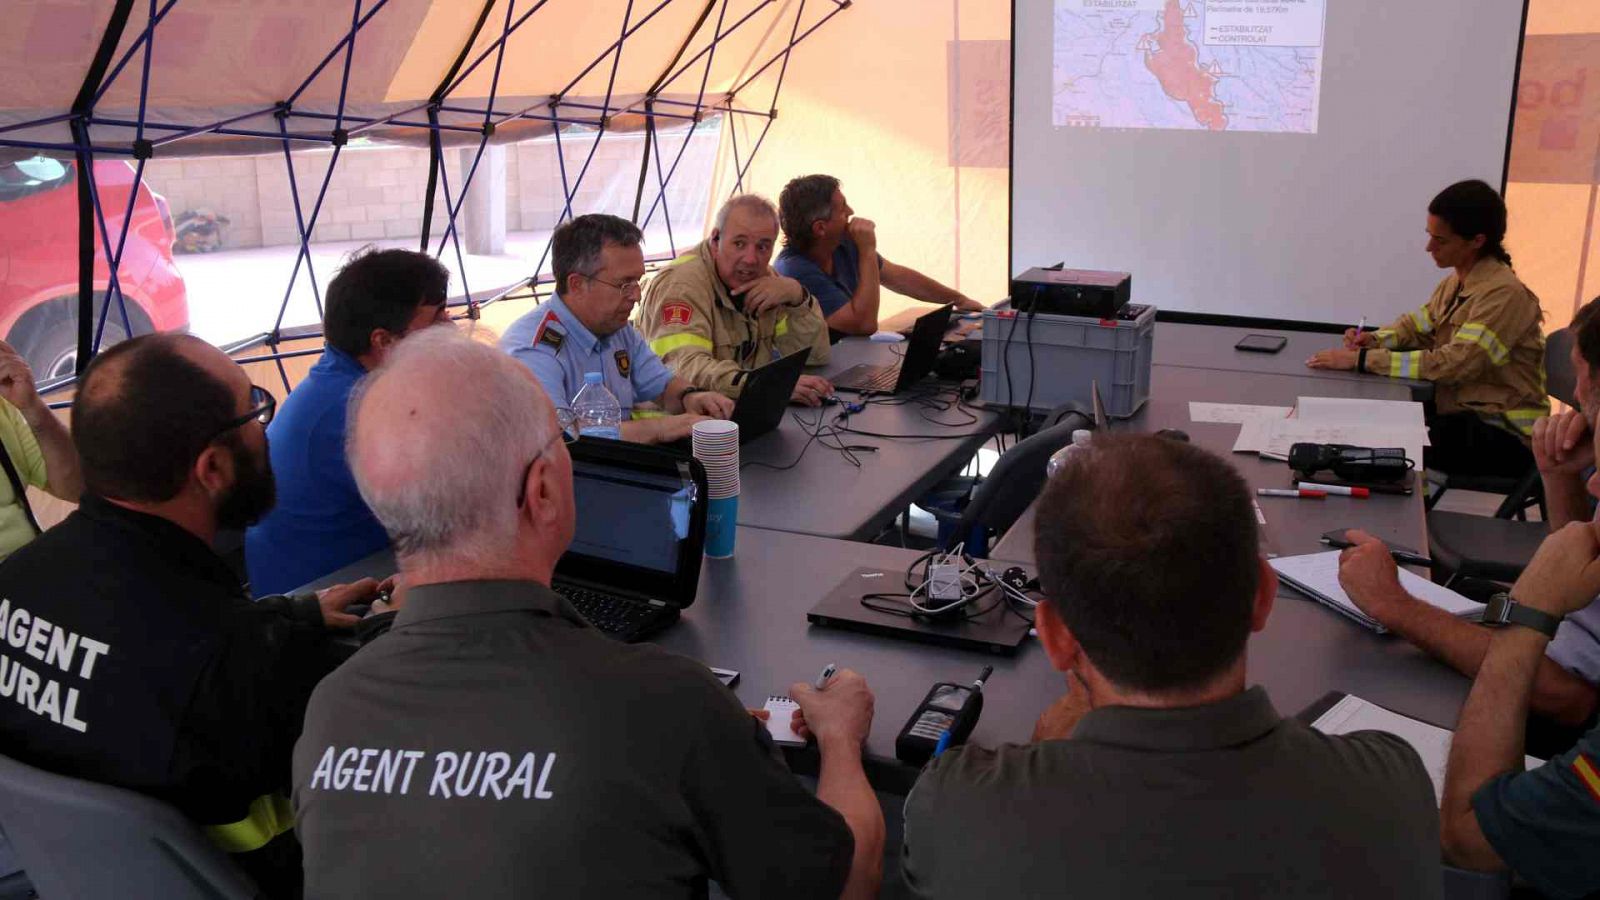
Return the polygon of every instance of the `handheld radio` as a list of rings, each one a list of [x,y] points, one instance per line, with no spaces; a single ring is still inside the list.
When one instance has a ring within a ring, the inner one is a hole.
[[[962,744],[971,733],[981,715],[983,700],[982,690],[994,667],[986,666],[976,680],[969,685],[944,682],[934,684],[924,699],[913,712],[897,736],[895,744],[897,758],[909,764],[921,765],[948,746]]]

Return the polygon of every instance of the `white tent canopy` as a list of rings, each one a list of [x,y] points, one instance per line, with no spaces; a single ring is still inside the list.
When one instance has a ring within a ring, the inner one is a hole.
[[[162,157],[271,151],[281,148],[280,127],[304,143],[329,140],[337,123],[351,135],[392,142],[425,143],[430,99],[440,92],[439,133],[445,143],[478,142],[486,119],[494,125],[491,141],[516,141],[551,130],[555,121],[639,129],[652,109],[664,127],[716,108],[767,115],[790,45],[849,4],[837,0],[458,0],[290,0],[261,4],[224,0],[12,0],[0,44],[0,143],[32,143],[32,151],[66,153],[72,150],[71,112],[122,4],[128,6],[119,41],[106,59],[103,93],[88,107],[89,139],[98,152],[131,153],[143,107],[144,136]],[[282,126],[273,111],[292,102]]]

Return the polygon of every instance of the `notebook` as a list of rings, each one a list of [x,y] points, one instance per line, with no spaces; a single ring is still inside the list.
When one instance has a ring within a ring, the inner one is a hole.
[[[1334,692],[1314,704],[1300,717],[1315,716],[1310,726],[1328,735],[1340,735],[1367,730],[1387,732],[1401,738],[1417,751],[1433,783],[1436,798],[1442,799],[1446,766],[1453,732],[1391,711],[1352,695]],[[1543,760],[1528,755],[1525,759],[1525,768],[1530,770],[1544,764]],[[1318,716],[1316,711],[1323,708],[1327,709]]]
[[[799,704],[788,696],[774,695],[768,697],[763,708],[771,714],[766,724],[774,742],[780,746],[804,746],[807,742],[792,728],[793,712],[799,708]]]
[[[1270,559],[1269,563],[1287,585],[1378,633],[1385,633],[1387,629],[1359,609],[1344,591],[1338,580],[1338,562],[1341,551],[1334,550],[1315,553]],[[1482,617],[1483,605],[1402,568],[1398,572],[1401,587],[1419,599],[1463,619],[1476,619]]]

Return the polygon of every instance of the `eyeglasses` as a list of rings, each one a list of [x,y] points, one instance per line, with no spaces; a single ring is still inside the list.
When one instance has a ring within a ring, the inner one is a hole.
[[[255,420],[264,426],[271,422],[275,415],[276,401],[272,394],[264,388],[251,384],[249,402],[253,405],[250,411],[228,422],[217,430],[212,439]]]
[[[637,293],[641,291],[641,279],[630,279],[619,283],[615,283],[602,279],[595,275],[584,275],[588,279],[611,287],[625,294]]]
[[[527,502],[527,482],[534,464],[549,451],[559,437],[563,444],[571,445],[578,439],[576,424],[576,414],[569,408],[557,408],[556,412],[560,430],[548,440],[544,446],[527,464],[522,471],[516,503],[519,509]]]

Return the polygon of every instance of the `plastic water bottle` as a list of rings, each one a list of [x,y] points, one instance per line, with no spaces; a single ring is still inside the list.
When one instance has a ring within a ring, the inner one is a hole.
[[[1075,429],[1072,434],[1072,442],[1053,453],[1047,463],[1047,479],[1055,476],[1060,469],[1076,456],[1088,451],[1093,432],[1087,429]]]
[[[572,399],[571,404],[579,435],[615,439],[620,439],[621,411],[619,401],[604,385],[602,372],[590,372],[585,374],[585,384]]]

